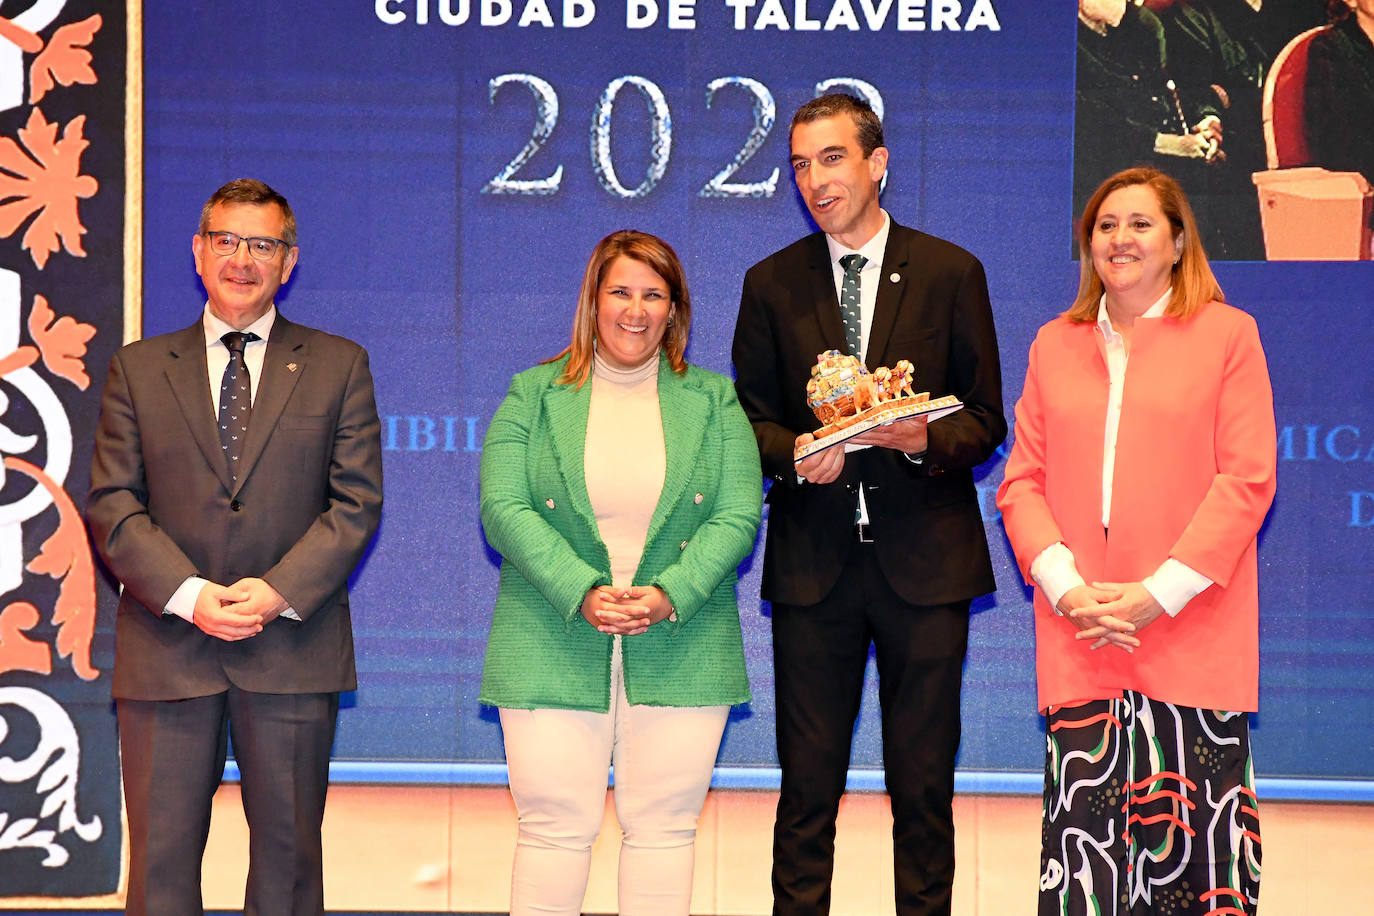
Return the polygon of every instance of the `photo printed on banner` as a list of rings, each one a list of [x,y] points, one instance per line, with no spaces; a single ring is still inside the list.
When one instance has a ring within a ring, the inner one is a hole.
[[[1327,5],[1317,0],[1079,0],[1077,29],[1074,150],[1074,216],[1077,220],[1095,186],[1122,168],[1148,164],[1178,179],[1194,206],[1204,247],[1212,260],[1367,260],[1374,256],[1374,70],[1359,61],[1359,44],[1368,45],[1353,17],[1328,19]]]

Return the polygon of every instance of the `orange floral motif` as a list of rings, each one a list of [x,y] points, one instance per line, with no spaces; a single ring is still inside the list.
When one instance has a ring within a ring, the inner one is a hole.
[[[0,612],[0,674],[15,671],[24,671],[45,675],[51,674],[52,666],[50,651],[45,643],[28,638],[24,633],[37,625],[40,620],[40,613],[32,603],[19,601],[11,603]]]
[[[86,49],[103,23],[101,16],[96,14],[80,22],[67,24],[57,29],[45,48],[38,55],[30,68],[30,104],[37,104],[54,86],[54,80],[65,87],[78,83],[92,85],[98,81],[91,64],[93,55]]]
[[[93,196],[99,188],[94,177],[80,174],[80,157],[89,144],[83,135],[85,115],[75,117],[65,126],[61,140],[57,139],[57,124],[48,122],[40,110],[35,106],[26,125],[17,132],[28,154],[9,137],[0,137],[0,238],[12,235],[25,220],[37,213],[22,239],[22,246],[28,249],[36,265],[43,270],[50,255],[58,250],[59,242],[70,254],[85,257],[80,238],[86,231],[79,218],[76,200]]]
[[[86,344],[96,333],[96,328],[89,324],[79,322],[69,316],[57,317],[42,295],[36,295],[33,307],[29,315],[28,330],[40,349],[44,363],[51,372],[73,383],[81,390],[86,390],[91,383],[84,364]]]
[[[10,20],[0,17],[0,39],[8,40],[25,52],[32,54],[37,53],[43,49],[43,42],[41,38],[32,32],[17,25]]]
[[[35,363],[39,357],[39,351],[34,346],[22,346],[0,359],[0,377],[27,367]]]
[[[14,456],[4,458],[4,466],[33,478],[50,494],[59,513],[58,529],[43,544],[38,555],[25,567],[31,572],[62,580],[53,612],[53,622],[58,625],[56,646],[60,657],[70,657],[73,670],[83,680],[94,680],[99,674],[91,663],[90,654],[96,619],[94,568],[86,529],[80,515],[67,493],[40,468]]]

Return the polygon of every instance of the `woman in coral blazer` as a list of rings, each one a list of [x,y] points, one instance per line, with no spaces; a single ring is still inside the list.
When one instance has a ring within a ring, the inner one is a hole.
[[[1258,896],[1260,850],[1246,712],[1256,710],[1258,687],[1258,611],[1256,539],[1275,489],[1276,440],[1271,387],[1256,325],[1250,316],[1226,304],[1197,237],[1194,215],[1176,181],[1153,169],[1131,169],[1108,178],[1089,200],[1080,226],[1081,282],[1075,305],[1041,329],[1031,349],[1025,386],[1016,410],[1015,440],[997,500],[1022,573],[1035,587],[1038,697],[1048,728],[1040,913],[1164,913],[1186,896],[1198,912],[1253,913]]]
[[[486,656],[480,700],[499,707],[512,792],[519,821],[510,913],[580,914],[593,844],[604,817],[608,767],[615,765],[615,808],[622,828],[618,913],[687,916],[691,893],[695,833],[730,706],[750,700],[734,586],[737,566],[752,548],[761,518],[760,462],[752,431],[728,379],[685,362],[691,306],[681,265],[672,248],[650,234],[622,231],[601,240],[587,266],[568,351],[515,377],[488,430],[481,466],[481,512],[487,540],[502,556],[500,584]]]

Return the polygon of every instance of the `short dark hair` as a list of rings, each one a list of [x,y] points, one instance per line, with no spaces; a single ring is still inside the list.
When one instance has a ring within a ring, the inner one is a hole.
[[[1328,19],[1331,23],[1335,23],[1343,21],[1349,17],[1351,13],[1351,7],[1343,0],[1327,0],[1326,5],[1326,11]]]
[[[215,191],[203,206],[197,232],[203,234],[209,230],[210,215],[215,206],[222,203],[258,205],[276,204],[283,213],[283,241],[294,247],[297,242],[297,227],[293,212],[285,197],[265,183],[257,179],[241,178],[229,182]]]
[[[801,106],[794,115],[789,130],[789,139],[796,126],[848,113],[856,125],[859,144],[865,158],[869,157],[874,150],[885,145],[882,123],[868,102],[855,96],[842,93],[833,93],[816,98]]]

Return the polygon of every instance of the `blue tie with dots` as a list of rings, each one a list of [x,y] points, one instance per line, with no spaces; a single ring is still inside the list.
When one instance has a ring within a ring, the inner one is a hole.
[[[844,271],[841,286],[840,307],[849,354],[857,358],[861,358],[861,342],[860,271],[868,262],[864,256],[857,254],[849,254],[841,257],[839,262]]]
[[[257,334],[234,331],[222,335],[221,341],[229,351],[230,358],[223,375],[220,390],[218,421],[221,441],[234,481],[238,476],[238,464],[243,448],[251,411],[251,378],[244,354],[247,343],[260,339]]]

